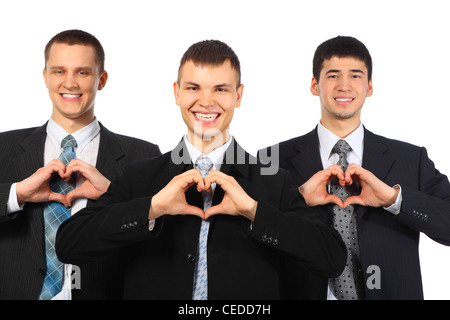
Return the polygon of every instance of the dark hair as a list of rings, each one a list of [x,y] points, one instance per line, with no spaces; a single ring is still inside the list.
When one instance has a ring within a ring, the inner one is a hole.
[[[104,67],[105,55],[104,50],[101,44],[98,39],[91,34],[81,30],[66,30],[55,35],[47,44],[44,51],[45,59],[45,67],[47,66],[47,62],[49,58],[50,50],[53,44],[56,43],[72,45],[79,45],[92,46],[95,51],[95,59],[98,66],[101,75],[104,71]]]
[[[370,53],[364,44],[355,38],[346,36],[338,36],[322,43],[316,50],[313,60],[313,75],[318,83],[320,74],[323,67],[323,62],[335,56],[340,58],[349,57],[355,58],[364,62],[368,70],[368,80],[370,81],[372,77],[372,61]]]
[[[197,65],[208,65],[217,66],[223,64],[227,60],[229,60],[233,68],[237,71],[238,77],[238,87],[241,83],[241,77],[240,64],[239,59],[233,50],[226,44],[218,40],[203,40],[205,41],[198,42],[190,46],[181,59],[180,64],[178,71],[178,83],[180,80],[181,73],[180,75],[181,70],[185,63],[189,61],[193,61]]]

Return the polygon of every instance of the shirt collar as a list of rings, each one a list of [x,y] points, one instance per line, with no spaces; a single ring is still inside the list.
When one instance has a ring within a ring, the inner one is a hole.
[[[204,154],[200,151],[188,140],[186,136],[184,136],[184,141],[185,143],[190,156],[194,164],[198,158],[202,156],[206,156],[213,162],[215,170],[220,170],[224,157],[224,155],[226,151],[232,142],[233,138],[234,137],[230,137],[226,143],[207,154],[206,155]]]
[[[100,126],[98,120],[94,119],[90,124],[75,132],[71,134],[77,140],[77,150],[82,151],[90,141],[95,138],[100,131]],[[47,125],[47,134],[56,146],[60,149],[61,141],[70,133],[68,133],[52,119],[50,118]]]
[[[333,133],[327,129],[320,123],[319,123],[317,131],[318,133],[319,142],[322,153],[328,155],[328,159],[332,154],[332,150],[337,142],[341,138],[337,136]],[[349,144],[356,156],[362,159],[363,151],[364,128],[361,122],[357,129],[348,136],[343,139]]]

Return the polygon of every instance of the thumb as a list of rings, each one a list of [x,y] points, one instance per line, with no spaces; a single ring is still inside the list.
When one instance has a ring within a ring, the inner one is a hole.
[[[224,208],[221,207],[224,207],[220,204],[213,206],[209,208],[205,211],[205,220],[211,217],[212,216],[219,214],[223,214],[224,212]]]
[[[82,190],[82,188],[78,188],[69,192],[66,196],[68,205],[71,206],[73,200],[76,199],[84,197]]]
[[[195,206],[189,205],[187,205],[183,213],[184,214],[189,215],[193,215],[198,216],[202,219],[204,219],[205,213],[203,210]]]
[[[344,204],[340,198],[338,196],[334,195],[328,195],[325,200],[327,204],[328,203],[333,203],[337,205],[342,208],[345,208]]]
[[[344,207],[344,208],[348,206],[349,205],[355,204],[363,206],[365,206],[365,204],[363,200],[360,196],[350,196],[345,200],[343,205]]]
[[[69,205],[65,195],[59,193],[51,192],[49,195],[49,201],[55,201],[61,203],[66,207],[70,206]]]

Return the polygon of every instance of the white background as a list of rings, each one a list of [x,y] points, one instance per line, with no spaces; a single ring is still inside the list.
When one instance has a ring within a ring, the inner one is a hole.
[[[94,34],[102,43],[106,52],[106,69],[110,75],[107,85],[97,96],[96,111],[97,118],[112,131],[148,140],[158,144],[163,152],[172,150],[186,130],[173,97],[172,86],[182,54],[192,43],[207,39],[218,39],[230,44],[241,60],[244,91],[242,106],[236,111],[231,131],[243,147],[254,154],[259,149],[308,132],[317,124],[320,116],[319,101],[309,91],[312,74],[312,59],[315,49],[321,42],[338,35],[351,35],[365,43],[372,55],[374,66],[373,78],[374,96],[366,100],[362,118],[366,127],[375,133],[426,147],[431,158],[442,173],[450,174],[450,154],[447,150],[449,134],[448,110],[450,106],[448,97],[450,24],[448,1],[385,0],[369,1],[331,0],[297,1],[281,0],[275,1],[257,0],[199,1],[80,0],[71,2],[47,0],[17,0],[0,2],[0,58],[1,62],[0,93],[0,131],[43,125],[50,115],[51,105],[42,75],[44,63],[43,51],[46,43],[54,34],[67,29],[78,28]],[[422,235],[420,249],[425,299],[450,299],[450,249]]]

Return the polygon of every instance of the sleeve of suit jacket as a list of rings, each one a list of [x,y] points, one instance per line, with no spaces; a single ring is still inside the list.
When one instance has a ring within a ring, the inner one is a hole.
[[[75,215],[63,222],[58,230],[56,241],[56,249],[59,260],[64,263],[81,264],[92,261],[97,257],[107,254],[117,249],[131,245],[145,239],[151,235],[148,228],[149,222],[148,217],[151,201],[151,196],[139,198],[133,198],[128,182],[129,175],[126,167],[123,174],[117,179],[112,182],[107,192],[100,197],[95,204],[82,210]]]
[[[318,275],[328,278],[339,276],[345,264],[347,253],[340,235],[320,219],[318,213],[313,209],[307,206],[287,171],[280,170],[279,174],[283,179],[282,187],[279,191],[281,196],[279,206],[275,206],[262,199],[257,199],[258,205],[254,223],[252,225],[252,236],[262,243],[284,252]]]
[[[401,211],[397,218],[401,220],[412,229],[424,233],[435,241],[445,245],[450,245],[450,184],[448,178],[436,169],[433,162],[429,159],[425,148],[420,148],[420,155],[411,159],[416,159],[409,164],[414,167],[418,174],[417,188],[409,184],[402,184],[402,202]]]

